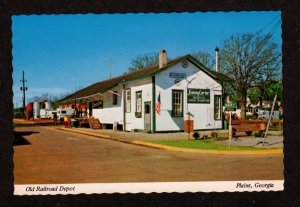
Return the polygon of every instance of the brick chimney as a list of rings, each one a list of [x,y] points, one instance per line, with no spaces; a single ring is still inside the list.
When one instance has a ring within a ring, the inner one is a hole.
[[[167,65],[167,54],[166,50],[161,50],[159,53],[159,68],[161,68]]]

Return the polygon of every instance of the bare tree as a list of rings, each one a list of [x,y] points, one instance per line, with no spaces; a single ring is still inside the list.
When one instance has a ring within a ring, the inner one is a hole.
[[[156,64],[158,64],[158,53],[149,53],[135,57],[131,62],[131,65],[128,70],[130,71],[128,72],[132,72],[138,70],[139,70],[152,66]]]
[[[211,69],[213,69],[214,65],[215,64],[214,59],[211,55],[211,54],[205,51],[195,51],[190,54],[195,58],[201,63],[205,65],[207,67]]]
[[[35,96],[28,99],[28,102],[40,102],[47,101],[51,101],[52,97],[49,93],[44,93],[39,96]]]
[[[271,34],[263,36],[249,34],[240,35],[232,36],[228,39],[223,42],[223,45],[220,51],[220,59],[222,66],[222,70],[229,76],[235,80],[234,86],[238,96],[238,102],[241,108],[241,114],[242,118],[245,118],[245,114],[247,94],[248,89],[252,87],[256,86],[260,83],[267,81],[277,76],[278,76],[280,67],[281,58],[281,54],[279,50],[277,45],[271,41]]]

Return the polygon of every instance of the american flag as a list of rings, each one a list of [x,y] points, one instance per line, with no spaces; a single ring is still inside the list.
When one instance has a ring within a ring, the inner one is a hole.
[[[161,109],[161,104],[160,93],[159,93],[156,104],[156,111],[158,115],[160,115]]]

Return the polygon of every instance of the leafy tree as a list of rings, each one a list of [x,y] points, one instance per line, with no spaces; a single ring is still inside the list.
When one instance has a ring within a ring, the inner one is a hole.
[[[237,93],[238,97],[238,102],[241,108],[241,114],[242,118],[245,118],[245,114],[246,104],[248,89],[257,85],[267,79],[271,79],[275,77],[278,77],[279,73],[281,54],[278,49],[278,47],[275,43],[271,42],[271,34],[263,36],[256,34],[257,35],[247,34],[239,35],[232,36],[228,39],[223,42],[223,45],[220,50],[220,60],[222,64],[222,70],[229,76],[235,80],[234,87]]]
[[[260,100],[261,95],[261,91],[258,87],[255,87],[248,89],[248,98],[250,99],[251,103],[254,103],[255,104],[259,102]]]
[[[272,83],[270,83],[269,87],[265,89],[266,96],[266,100],[273,101],[274,96],[277,95],[277,99],[278,101],[282,101],[282,84],[279,80],[278,82],[272,81]]]
[[[224,97],[224,98],[228,98],[226,97],[229,96],[231,101],[237,102],[238,98],[237,92],[236,92],[234,84],[233,84],[230,82],[224,82],[223,85],[224,95],[223,93]]]
[[[195,51],[190,54],[195,58],[201,63],[205,65],[207,67],[211,69],[213,69],[215,64],[215,60],[211,54],[207,52],[203,51]]]
[[[158,64],[158,53],[146,53],[148,54],[140,55],[138,56],[133,59],[132,58],[131,65],[128,70],[129,72],[133,72],[139,70],[152,66],[156,64]]]
[[[255,87],[259,90],[258,98],[259,100],[260,106],[262,106],[262,102],[265,101],[273,101],[275,95],[277,94],[277,100],[280,101],[282,100],[282,84],[280,81],[272,80],[268,80],[256,85],[258,86]]]

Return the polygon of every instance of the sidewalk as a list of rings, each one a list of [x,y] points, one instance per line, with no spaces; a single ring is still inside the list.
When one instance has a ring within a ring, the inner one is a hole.
[[[78,133],[84,134],[101,138],[108,139],[125,143],[132,144],[149,147],[160,149],[177,151],[186,152],[203,153],[214,154],[283,154],[282,146],[283,148],[283,136],[277,135],[268,135],[264,146],[262,144],[263,138],[256,138],[253,136],[240,137],[237,139],[232,139],[231,146],[249,146],[263,148],[273,148],[266,150],[248,150],[240,151],[220,150],[207,150],[191,149],[174,147],[149,143],[146,141],[161,140],[188,140],[188,134],[183,132],[173,133],[169,133],[151,134],[140,132],[128,132],[108,130],[104,130],[85,128],[66,128],[60,127],[56,129],[63,130]],[[226,130],[221,130],[217,132],[223,136],[229,132]],[[228,139],[224,140],[221,139],[218,143],[228,145]],[[211,131],[201,131],[200,134],[210,135]],[[192,133],[191,134],[190,139],[193,140]]]

